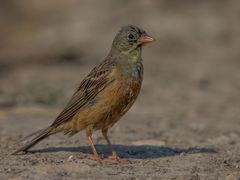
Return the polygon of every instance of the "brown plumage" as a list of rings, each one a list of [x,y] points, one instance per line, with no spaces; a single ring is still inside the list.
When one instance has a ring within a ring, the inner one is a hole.
[[[108,129],[114,125],[129,109],[135,101],[140,91],[142,81],[143,67],[141,61],[141,49],[143,44],[150,42],[153,40],[146,32],[135,26],[128,25],[130,26],[124,26],[114,39],[112,48],[106,59],[92,70],[89,74],[82,82],[76,92],[75,92],[67,105],[51,125],[46,129],[36,133],[36,136],[27,144],[13,153],[15,154],[21,151],[26,151],[35,144],[47,137],[58,132],[62,132],[71,136],[85,129],[87,136],[95,157],[101,163],[101,158],[97,152],[92,139],[92,132],[96,130],[101,130],[108,144],[112,151],[112,158],[120,162],[126,162],[119,158],[113,148],[107,136]]]

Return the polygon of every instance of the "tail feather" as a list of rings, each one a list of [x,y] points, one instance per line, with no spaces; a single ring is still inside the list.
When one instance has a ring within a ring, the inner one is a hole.
[[[16,145],[22,143],[27,143],[24,141],[26,141],[32,137],[37,135],[38,134],[39,134],[45,130],[46,129],[43,129],[36,131],[28,135],[17,141],[14,145]]]
[[[19,142],[24,141],[30,137],[38,133],[39,133],[38,135],[25,145],[11,154],[12,155],[14,155],[20,152],[25,152],[34,145],[36,144],[45,138],[52,134],[53,134],[53,128],[51,127],[46,128],[45,130],[41,130],[31,134],[21,140],[21,141]]]

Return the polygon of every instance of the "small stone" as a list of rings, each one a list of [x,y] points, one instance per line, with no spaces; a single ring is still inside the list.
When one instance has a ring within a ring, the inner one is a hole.
[[[187,153],[184,152],[180,153],[180,157],[187,155],[185,154]]]
[[[73,157],[73,155],[72,155],[68,157],[67,161],[72,161]]]

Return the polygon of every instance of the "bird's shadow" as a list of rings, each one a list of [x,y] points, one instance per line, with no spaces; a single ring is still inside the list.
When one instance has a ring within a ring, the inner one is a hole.
[[[126,158],[142,159],[151,158],[157,158],[162,157],[173,156],[178,155],[182,153],[190,154],[199,153],[217,153],[217,151],[211,148],[203,147],[202,148],[196,147],[192,147],[184,149],[185,148],[173,148],[161,146],[147,145],[137,145],[139,146],[133,145],[123,145],[115,144],[117,145],[113,145],[113,147],[121,157]],[[62,152],[60,151],[67,152],[71,152],[76,153],[80,152],[85,153],[92,153],[91,149],[87,146],[83,146],[79,147],[51,147],[44,149],[31,151],[29,152],[47,153]],[[104,155],[105,156],[109,155],[110,153],[109,148],[105,145],[96,145],[96,147],[99,153]]]

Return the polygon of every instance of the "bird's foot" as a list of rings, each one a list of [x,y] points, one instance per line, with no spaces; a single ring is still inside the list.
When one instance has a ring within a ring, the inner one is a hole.
[[[126,164],[131,163],[129,160],[123,159],[118,156],[118,155],[115,154],[108,157],[109,160],[117,161],[115,162]]]
[[[91,154],[87,156],[88,159],[96,161],[100,164],[102,165],[103,163],[103,159],[98,155]]]

